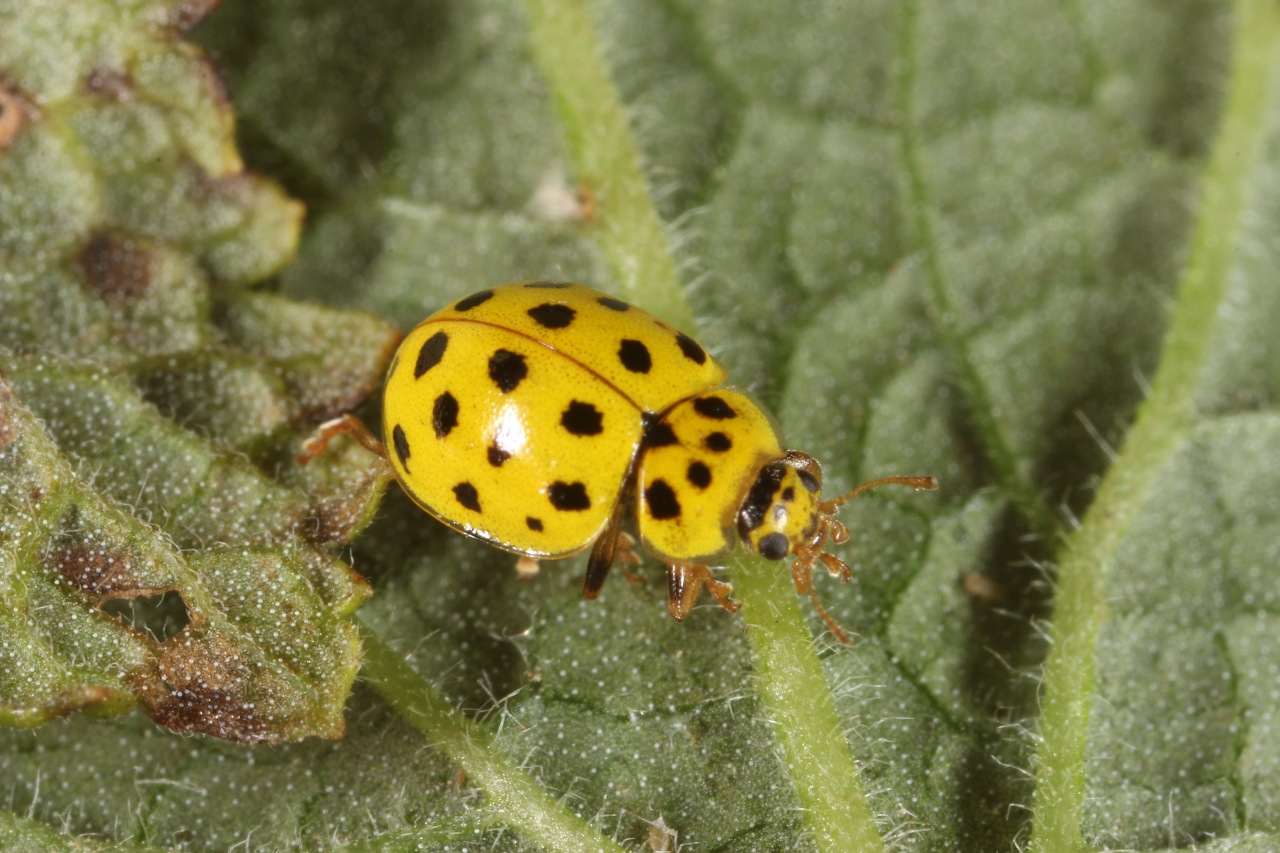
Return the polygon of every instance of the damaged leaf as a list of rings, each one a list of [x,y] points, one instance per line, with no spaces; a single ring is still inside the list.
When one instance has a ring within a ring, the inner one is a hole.
[[[245,170],[233,139],[234,118],[221,81],[204,52],[179,38],[196,10],[191,3],[0,3],[0,416],[5,438],[0,464],[0,545],[4,632],[0,719],[31,727],[77,711],[112,716],[138,706],[165,727],[244,743],[341,736],[346,698],[360,661],[359,641],[348,618],[370,589],[330,548],[346,544],[371,518],[386,477],[375,461],[339,451],[304,473],[293,462],[300,441],[320,418],[359,404],[373,392],[397,332],[371,316],[300,305],[248,289],[283,266],[294,254],[303,209],[270,181]],[[342,331],[342,358],[323,346],[323,334]]]
[[[6,631],[0,713],[9,724],[36,725],[77,710],[113,715],[138,703],[162,726],[246,742],[290,740],[310,734],[334,737],[343,732],[342,703],[359,662],[359,643],[346,617],[369,592],[357,575],[320,550],[288,544],[286,523],[301,524],[302,507],[278,503],[279,519],[252,530],[223,516],[217,528],[201,532],[219,543],[179,550],[180,543],[155,524],[158,518],[180,525],[188,536],[198,536],[184,491],[170,492],[174,504],[157,504],[166,491],[134,493],[132,513],[123,508],[125,478],[98,456],[78,460],[97,469],[88,482],[61,455],[64,448],[86,447],[108,455],[120,452],[119,443],[61,434],[57,443],[13,391],[15,386],[32,398],[70,392],[91,409],[105,406],[82,387],[58,377],[54,363],[42,359],[5,367],[4,401],[0,416],[11,439],[3,450],[3,532]],[[155,454],[163,453],[163,442],[146,431],[164,429],[157,416],[151,425],[112,425],[113,435],[127,434]],[[191,470],[227,489],[236,479],[198,465],[199,445],[191,439],[182,450]],[[270,504],[253,497],[253,479],[266,481],[250,469],[240,475],[238,498],[245,508],[261,511]],[[158,598],[168,598],[167,608],[143,605],[142,627],[111,605]],[[105,481],[121,487],[118,495],[100,486]],[[58,424],[56,412],[45,410],[46,421]],[[105,376],[96,378],[98,387],[112,384]]]

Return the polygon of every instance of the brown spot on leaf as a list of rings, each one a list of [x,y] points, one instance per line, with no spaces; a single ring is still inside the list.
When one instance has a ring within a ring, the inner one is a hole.
[[[313,543],[324,546],[339,546],[347,544],[353,536],[368,520],[368,512],[375,493],[380,493],[385,487],[390,477],[390,469],[383,464],[378,464],[368,473],[354,482],[344,482],[340,490],[325,496],[313,504],[298,533]]]
[[[170,24],[180,32],[184,34],[189,32],[215,9],[219,4],[220,0],[183,0],[170,11]]]
[[[84,78],[84,84],[87,92],[115,101],[123,101],[130,97],[134,89],[134,82],[126,73],[114,68],[99,66],[91,69]]]
[[[202,733],[228,740],[245,743],[275,742],[281,739],[282,732],[272,732],[269,721],[262,713],[272,705],[269,696],[259,696],[259,702],[252,701],[250,688],[254,685],[254,669],[230,639],[217,636],[200,636],[187,630],[163,645],[155,676],[135,684],[137,692],[148,708],[148,713],[156,723],[177,731]]]
[[[82,540],[65,541],[61,546],[50,554],[49,560],[52,566],[70,587],[96,596],[107,597],[138,591],[138,579],[133,571],[130,554],[115,551],[106,547]]]
[[[300,530],[311,542],[322,545],[341,545],[349,541],[349,531],[354,529],[361,515],[361,511],[365,501],[339,496],[318,502],[313,506],[306,524]]]
[[[85,281],[105,299],[112,301],[126,301],[138,298],[149,288],[151,281],[151,256],[144,247],[133,241],[105,233],[97,233],[81,252],[77,260]]]
[[[0,150],[7,148],[16,140],[22,129],[32,117],[34,112],[29,101],[15,88],[0,76]]]
[[[17,427],[11,415],[11,409],[12,393],[2,374],[0,374],[0,452],[17,440]]]

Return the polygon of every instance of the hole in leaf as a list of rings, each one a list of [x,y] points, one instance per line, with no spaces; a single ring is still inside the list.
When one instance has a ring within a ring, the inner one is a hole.
[[[177,591],[169,590],[159,594],[112,598],[105,601],[99,606],[101,610],[130,628],[149,637],[158,643],[163,643],[174,637],[190,624],[191,618],[182,597]]]

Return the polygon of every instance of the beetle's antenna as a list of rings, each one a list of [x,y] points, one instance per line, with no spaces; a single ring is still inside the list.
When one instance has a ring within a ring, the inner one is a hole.
[[[851,645],[850,639],[820,603],[812,583],[812,568],[815,560],[820,560],[830,573],[847,582],[851,576],[851,570],[844,561],[823,551],[828,541],[838,545],[848,541],[849,535],[846,527],[834,517],[834,513],[844,504],[859,494],[882,485],[897,484],[924,490],[935,490],[938,486],[936,478],[929,476],[897,476],[874,480],[861,484],[845,494],[818,504],[821,515],[818,536],[805,547],[797,552],[797,558],[792,568],[793,580],[798,593],[807,594],[816,610],[832,632],[838,642],[844,645]]]
[[[921,490],[935,490],[939,487],[936,478],[929,476],[895,476],[875,480],[863,483],[845,494],[821,503],[820,508],[825,514],[830,515],[851,499],[864,492],[883,485],[894,484],[906,485]]]

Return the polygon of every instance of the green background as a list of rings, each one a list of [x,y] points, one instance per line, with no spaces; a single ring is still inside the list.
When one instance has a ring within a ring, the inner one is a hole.
[[[767,0],[433,0],[224,2],[204,19],[198,1],[0,0],[0,723],[0,837],[7,849],[287,849],[832,851],[837,850],[1280,850],[1280,286],[1280,7],[1274,1],[816,0],[801,7]],[[462,539],[420,513],[360,449],[345,443],[305,470],[292,459],[315,422],[363,404],[369,418],[394,337],[447,301],[491,283],[528,278],[576,279],[621,294],[692,332],[774,413],[789,445],[822,459],[831,494],[876,476],[933,473],[941,491],[878,490],[846,508],[852,582],[815,578],[823,602],[856,640],[837,646],[779,566],[737,560],[727,576],[746,605],[738,617],[708,603],[674,624],[656,565],[637,586],[613,577],[597,602],[580,600],[581,557],[518,581],[509,556]]]

